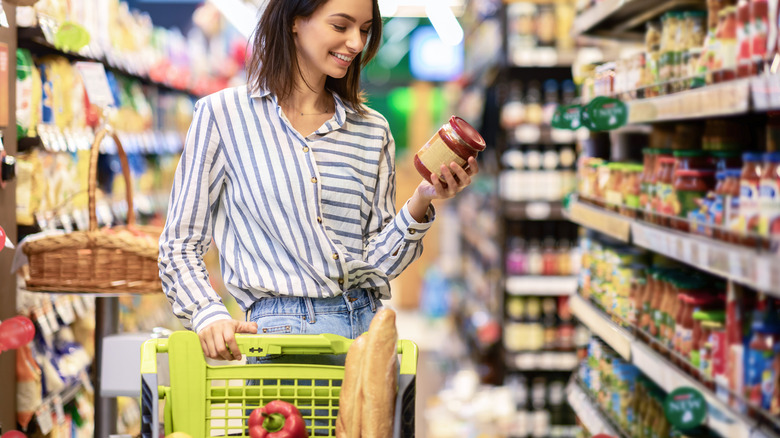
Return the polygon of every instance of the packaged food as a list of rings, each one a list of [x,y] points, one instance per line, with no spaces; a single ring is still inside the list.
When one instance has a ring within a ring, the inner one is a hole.
[[[699,209],[701,200],[705,198],[708,192],[714,188],[715,182],[715,172],[710,170],[678,170],[675,174],[674,184],[673,205],[673,212],[680,220],[671,219],[670,224],[671,226],[682,231],[689,231],[689,226],[687,221],[689,213]]]
[[[740,220],[740,231],[744,234],[752,233],[757,230],[759,209],[758,207],[759,195],[759,185],[761,177],[762,154],[753,152],[745,152],[742,157],[743,165],[740,176],[739,214]],[[748,238],[745,243],[750,244],[753,240]]]

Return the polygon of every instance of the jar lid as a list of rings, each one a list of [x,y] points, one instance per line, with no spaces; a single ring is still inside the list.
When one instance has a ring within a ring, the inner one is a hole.
[[[684,17],[702,17],[706,16],[707,12],[708,11],[700,10],[695,10],[693,11],[684,11],[683,14]]]
[[[676,162],[674,158],[670,156],[663,156],[658,159],[660,164],[673,164]]]
[[[642,154],[645,155],[654,155],[659,153],[659,149],[655,148],[643,148],[642,150]]]
[[[471,125],[461,118],[453,115],[449,120],[449,123],[453,129],[469,146],[478,151],[482,151],[486,148],[486,144],[483,138],[476,129],[471,126]]]
[[[762,161],[762,154],[759,152],[745,152],[742,154],[742,158],[743,162],[755,162]]]
[[[764,161],[771,163],[780,163],[780,151],[776,151],[774,152],[769,152],[764,155]]]
[[[728,169],[725,171],[727,179],[728,178],[741,178],[741,173],[743,172],[739,169]]]
[[[727,172],[725,171],[718,171],[716,174],[716,179],[719,180],[725,179],[727,176]]]

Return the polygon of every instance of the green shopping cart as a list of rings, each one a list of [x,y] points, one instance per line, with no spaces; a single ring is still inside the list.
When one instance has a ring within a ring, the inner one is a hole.
[[[334,437],[341,383],[344,376],[344,367],[335,365],[275,363],[260,364],[210,365],[206,363],[198,336],[194,332],[180,331],[165,339],[150,339],[142,345],[141,372],[142,438],[161,438],[159,411],[160,401],[164,402],[163,413],[164,435],[177,431],[186,433],[193,438],[224,436],[248,437],[246,421],[251,411],[273,400],[284,400],[297,406],[306,421],[310,436]],[[239,335],[235,336],[242,354],[248,356],[285,355],[345,355],[353,340],[336,335]],[[418,349],[412,341],[398,340],[398,352],[401,356],[395,412],[393,438],[414,438],[415,414],[415,385]],[[157,361],[159,353],[167,354],[170,381],[169,386],[158,385]]]

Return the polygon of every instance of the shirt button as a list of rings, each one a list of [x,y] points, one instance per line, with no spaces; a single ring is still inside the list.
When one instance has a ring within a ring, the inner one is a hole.
[[[312,177],[311,180],[312,183],[317,183],[317,179],[316,177]]]
[[[322,219],[319,215],[316,219],[318,223],[322,223]]]
[[[334,260],[338,260],[339,259],[339,255],[337,253],[333,253],[332,256]]]
[[[306,153],[309,151],[309,148],[307,147],[303,147],[302,150],[305,154]]]
[[[343,278],[339,278],[338,281],[339,284],[342,285],[344,284],[344,280]]]
[[[415,234],[416,232],[416,230],[415,229],[409,228],[408,231],[409,234]]]

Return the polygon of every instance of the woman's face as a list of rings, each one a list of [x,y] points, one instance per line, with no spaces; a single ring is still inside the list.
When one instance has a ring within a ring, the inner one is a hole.
[[[372,0],[328,0],[308,18],[296,18],[293,25],[299,64],[305,75],[310,78],[323,75],[339,78],[344,77],[353,60],[363,49],[368,38],[368,33],[371,27],[373,4]]]

